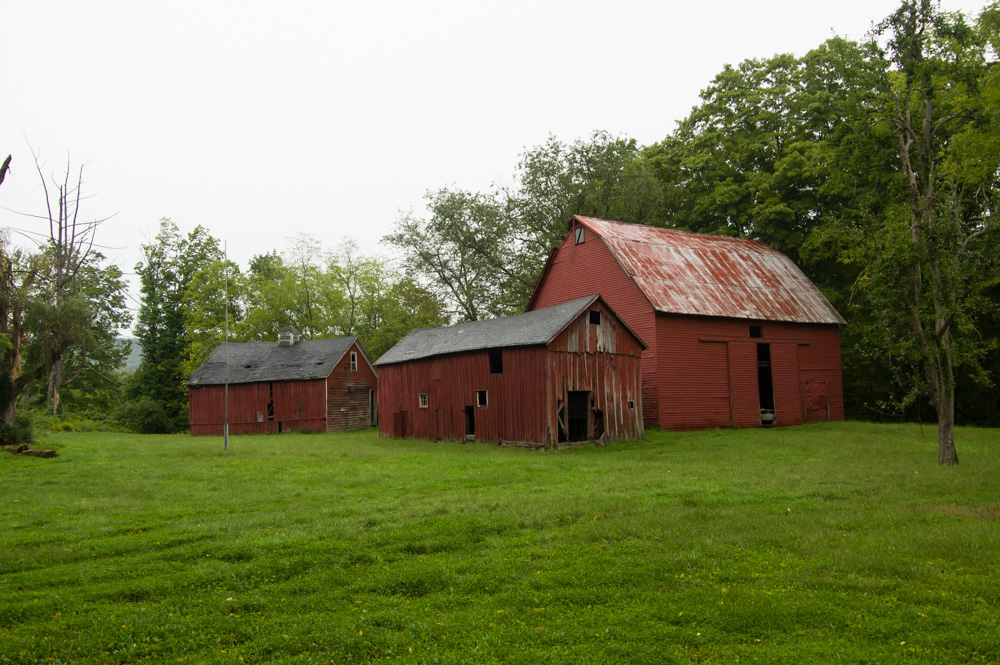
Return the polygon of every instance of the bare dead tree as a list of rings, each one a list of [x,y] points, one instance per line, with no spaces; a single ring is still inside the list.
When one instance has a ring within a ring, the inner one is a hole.
[[[59,389],[77,377],[63,378],[64,355],[75,344],[84,339],[80,326],[66,321],[68,301],[78,293],[77,278],[93,252],[96,230],[107,218],[81,222],[80,213],[84,169],[82,165],[74,172],[68,155],[66,167],[60,177],[52,176],[54,191],[50,192],[49,184],[42,170],[38,155],[33,152],[34,161],[45,193],[47,218],[49,225],[48,250],[51,254],[50,278],[52,303],[54,316],[61,319],[60,334],[52,336],[47,354],[50,364],[46,404],[54,414],[58,411],[60,399]],[[81,371],[86,362],[86,348],[84,344],[82,353]]]

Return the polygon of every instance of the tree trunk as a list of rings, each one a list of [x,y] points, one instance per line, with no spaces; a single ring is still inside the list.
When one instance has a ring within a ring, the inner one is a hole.
[[[939,465],[954,465],[959,463],[954,441],[955,413],[955,389],[954,372],[952,368],[950,354],[945,348],[940,355],[941,359],[941,367],[940,404],[938,410],[939,449]]]

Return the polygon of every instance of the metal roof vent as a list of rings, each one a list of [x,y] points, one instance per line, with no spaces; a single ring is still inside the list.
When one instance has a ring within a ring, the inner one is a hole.
[[[287,325],[278,332],[278,346],[292,346],[300,340],[300,332],[290,325]]]

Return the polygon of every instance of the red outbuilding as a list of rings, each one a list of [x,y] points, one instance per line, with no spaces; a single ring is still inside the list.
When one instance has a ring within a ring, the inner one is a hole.
[[[792,425],[815,420],[844,419],[839,326],[845,322],[820,292],[788,257],[758,242],[576,216],[569,224],[570,233],[559,247],[552,251],[527,307],[530,311],[573,300],[600,287],[600,294],[649,345],[642,358],[643,408],[646,423],[674,430],[724,426]]]
[[[643,435],[641,391],[641,355],[645,345],[600,296],[594,295],[512,317],[474,322],[443,328],[413,330],[375,363],[379,372],[380,433],[385,436],[470,440],[552,446],[565,442],[596,440],[610,441],[639,438]]]
[[[298,331],[287,325],[279,334],[277,343],[231,343],[221,345],[188,379],[190,435],[221,435],[226,416],[225,395],[228,389],[228,420],[230,434],[275,433],[286,431],[308,431],[331,432],[367,428],[377,424],[377,383],[376,374],[366,350],[357,336],[312,340],[300,340]]]

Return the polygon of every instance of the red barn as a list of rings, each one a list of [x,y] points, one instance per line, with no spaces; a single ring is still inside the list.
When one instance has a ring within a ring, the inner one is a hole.
[[[377,423],[376,374],[366,350],[356,336],[314,340],[300,340],[297,331],[287,325],[280,333],[278,343],[231,343],[221,345],[188,379],[190,435],[221,435],[225,414],[225,387],[228,380],[228,418],[230,434],[275,433],[286,431],[343,431],[371,427]]]
[[[609,441],[639,438],[643,435],[641,392],[641,355],[645,345],[600,296],[593,295],[521,315],[442,328],[414,330],[378,360],[380,431],[383,436],[476,440],[555,446],[564,441],[599,440]]]
[[[602,296],[649,345],[642,358],[643,408],[646,424],[678,429],[730,426],[792,425],[814,420],[844,419],[839,327],[845,321],[791,260],[761,243],[742,239],[691,233],[577,216],[569,224],[570,234],[549,257],[527,307],[529,311],[568,301],[594,291],[599,282]]]

